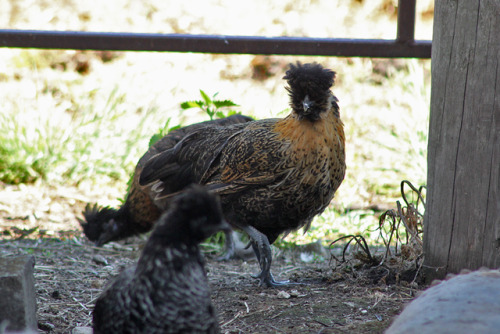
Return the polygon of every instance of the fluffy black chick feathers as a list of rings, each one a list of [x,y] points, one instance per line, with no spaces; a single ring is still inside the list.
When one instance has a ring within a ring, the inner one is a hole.
[[[94,334],[109,333],[219,333],[216,311],[211,303],[209,287],[204,268],[204,263],[198,244],[215,232],[229,229],[229,225],[224,221],[219,200],[200,186],[191,186],[181,195],[175,198],[169,210],[161,216],[145,246],[137,265],[122,272],[98,298],[93,313],[93,322]]]

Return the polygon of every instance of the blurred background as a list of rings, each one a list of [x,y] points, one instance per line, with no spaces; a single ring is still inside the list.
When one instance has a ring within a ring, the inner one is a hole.
[[[198,109],[180,109],[181,102],[200,99],[200,90],[221,100],[228,99],[238,104],[237,111],[256,118],[282,117],[289,112],[288,99],[282,78],[290,62],[318,62],[338,72],[333,92],[340,100],[341,114],[346,130],[347,176],[329,207],[314,223],[305,236],[300,232],[288,236],[283,243],[304,243],[321,239],[326,243],[343,235],[361,233],[373,244],[379,243],[375,229],[381,212],[394,207],[400,196],[400,181],[407,179],[417,186],[426,183],[426,160],[430,89],[430,60],[195,54],[141,52],[95,52],[87,51],[12,49],[0,48],[0,238],[18,238],[30,230],[39,235],[62,238],[82,235],[76,219],[87,202],[118,206],[126,191],[128,179],[138,160],[147,149],[150,137],[161,129],[207,120],[208,116]],[[343,1],[297,0],[236,2],[227,0],[166,1],[162,0],[129,1],[121,0],[96,1],[56,0],[0,0],[0,28],[20,29],[277,36],[395,39],[396,34],[397,0],[349,0]],[[433,0],[418,0],[417,4],[416,39],[432,40]]]

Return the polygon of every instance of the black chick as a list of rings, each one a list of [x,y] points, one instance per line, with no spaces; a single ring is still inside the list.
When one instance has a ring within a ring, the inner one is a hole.
[[[158,193],[154,202],[168,201],[171,194],[167,186],[182,175],[186,175],[221,196],[222,207],[226,218],[233,227],[243,230],[250,236],[253,249],[259,261],[261,272],[258,276],[261,285],[274,286],[283,284],[275,281],[270,272],[272,258],[270,246],[280,234],[303,227],[307,230],[314,216],[320,214],[328,206],[345,175],[345,137],[336,97],[329,91],[334,82],[335,73],[317,64],[291,65],[285,76],[291,101],[292,112],[284,119],[265,119],[219,129],[204,128],[184,138],[171,149],[162,152],[150,159],[143,168],[139,181],[140,185],[149,186]]]
[[[146,232],[152,229],[154,223],[168,207],[167,203],[161,203],[160,207],[151,199],[157,194],[148,187],[143,187],[138,184],[139,177],[146,162],[153,156],[159,153],[172,148],[185,137],[205,127],[224,127],[234,124],[246,123],[254,119],[241,115],[233,115],[226,118],[203,122],[194,124],[172,131],[152,146],[138,161],[130,187],[124,203],[118,210],[108,207],[100,207],[96,204],[92,205],[88,204],[83,212],[84,220],[79,220],[85,234],[89,240],[94,241],[98,247],[110,241],[120,240],[130,236]],[[180,175],[181,179],[172,181],[171,185],[165,184],[164,193],[168,192],[167,187],[173,193],[196,181],[184,175]],[[230,241],[229,234],[226,234],[228,242]],[[231,253],[232,249],[230,247],[227,252]],[[227,246],[233,246],[229,242]]]
[[[94,334],[108,333],[219,333],[219,328],[216,312],[211,302],[208,282],[204,268],[204,262],[198,244],[217,231],[230,229],[229,225],[224,221],[219,200],[200,186],[190,186],[182,195],[175,198],[169,210],[161,216],[147,242],[136,266],[125,270],[104,290],[97,300],[93,313],[93,322]]]

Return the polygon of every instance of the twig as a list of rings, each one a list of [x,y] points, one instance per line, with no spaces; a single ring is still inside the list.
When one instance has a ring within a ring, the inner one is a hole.
[[[264,325],[273,329],[277,332],[282,333],[286,333],[276,327],[272,325],[268,324],[266,324]]]
[[[74,297],[72,296],[71,298],[81,306],[84,310],[88,311],[88,308],[79,301]]]
[[[123,249],[112,249],[104,247],[91,246],[87,246],[87,247],[95,250],[104,251],[112,253],[120,254],[124,252],[125,251],[133,251],[135,250],[131,248]]]
[[[290,273],[290,272],[299,270],[304,269],[299,266],[294,266],[290,268],[289,268],[285,270],[286,269],[281,270],[281,272],[283,275],[286,274]]]
[[[313,321],[322,325],[326,327],[332,327],[316,319],[313,319]]]
[[[280,312],[272,316],[271,319],[274,319],[278,317],[285,312],[283,311],[281,312]]]
[[[422,260],[419,265],[415,274],[414,278],[411,283],[411,284],[415,283],[416,280],[420,271],[423,266],[424,261]],[[419,258],[423,258],[423,254],[421,254],[418,258],[417,256],[416,262]]]
[[[399,201],[396,202],[398,210],[398,213],[407,231],[411,236],[413,240],[421,245],[423,244],[422,240],[420,239],[416,233],[416,229],[412,228],[407,220],[407,215],[404,215],[402,209],[401,205]]]
[[[90,306],[94,305],[97,300],[99,297],[99,295],[93,298],[84,305],[89,306]]]
[[[255,311],[242,316],[242,318],[246,318],[258,313],[267,312],[272,309],[275,309],[273,308],[275,307],[272,306],[268,307],[268,308]]]
[[[224,327],[235,321],[241,314],[241,312],[238,312],[232,319],[225,323],[220,326],[220,327]]]

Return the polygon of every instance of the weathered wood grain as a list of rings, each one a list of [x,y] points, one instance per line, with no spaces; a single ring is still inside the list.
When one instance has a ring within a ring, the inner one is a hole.
[[[435,3],[434,31],[432,55],[432,86],[428,152],[428,200],[425,224],[424,246],[428,278],[441,277],[448,272],[457,272],[462,268],[476,269],[482,266],[496,267],[500,265],[500,178],[500,62],[500,1],[496,0],[440,0]]]

